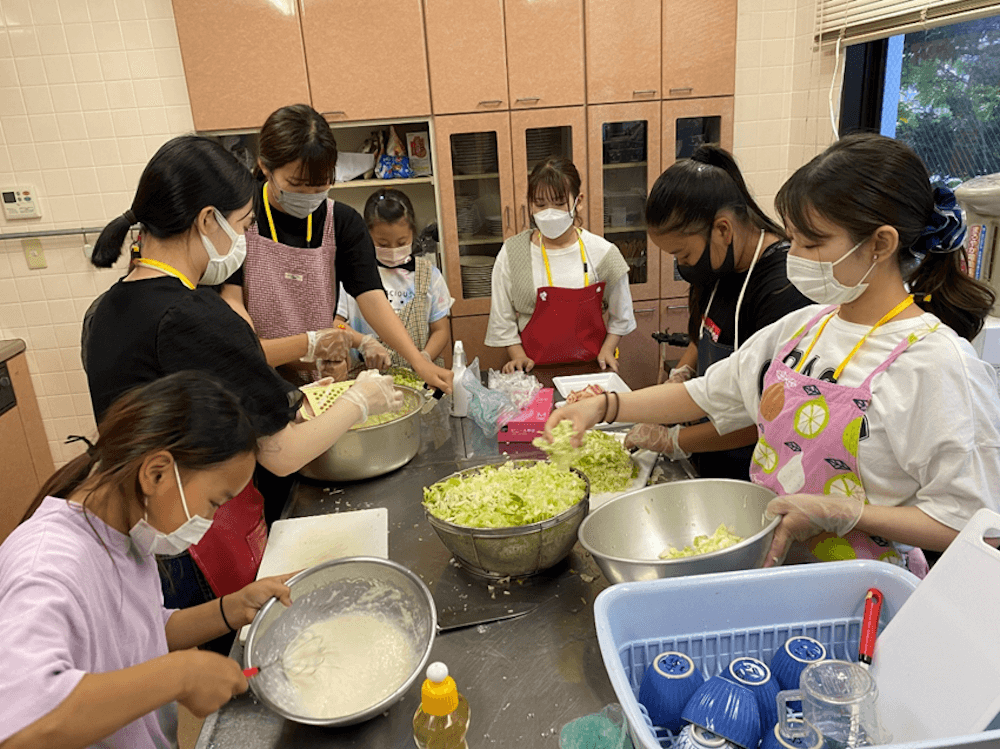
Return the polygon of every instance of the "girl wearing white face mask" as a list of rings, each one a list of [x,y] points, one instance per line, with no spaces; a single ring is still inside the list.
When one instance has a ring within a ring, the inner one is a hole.
[[[315,379],[315,374],[342,376],[352,342],[349,333],[333,325],[340,284],[352,296],[379,338],[396,351],[427,382],[450,393],[452,374],[424,358],[395,314],[382,288],[372,241],[359,214],[348,205],[328,199],[337,159],[337,145],[327,122],[307,104],[282,107],[269,116],[260,133],[258,164],[261,181],[254,196],[256,220],[247,230],[248,254],[246,265],[227,279],[222,289],[223,297],[238,311],[244,307],[255,327],[269,362],[297,385]],[[373,348],[365,360],[371,368],[387,362],[384,352]]]
[[[129,749],[152,749],[176,742],[177,701],[198,716],[208,715],[248,686],[236,661],[194,646],[251,622],[257,610],[274,595],[290,606],[286,576],[262,579],[218,600],[180,611],[164,608],[154,552],[180,549],[201,535],[216,513],[251,480],[257,436],[239,401],[214,379],[199,372],[183,372],[131,391],[114,405],[101,423],[99,441],[49,479],[21,522],[0,547],[0,659],[6,670],[0,685],[0,744],[6,747],[101,747]]]
[[[485,344],[494,347],[506,347],[509,359],[502,371],[531,370],[537,365],[548,365],[541,377],[548,382],[553,374],[568,374],[605,369],[618,370],[616,350],[619,339],[636,328],[628,282],[628,266],[616,245],[578,226],[581,207],[581,179],[575,166],[568,159],[552,157],[536,165],[528,179],[528,200],[537,230],[528,230],[506,240],[493,267],[491,308]]]
[[[440,366],[444,364],[441,354],[446,349],[450,336],[449,311],[454,301],[440,271],[430,259],[421,255],[415,245],[416,219],[412,203],[405,193],[398,190],[382,188],[369,195],[364,208],[364,220],[374,242],[379,274],[390,303],[424,358]],[[352,346],[358,349],[367,365],[370,361],[373,347],[381,347],[375,339],[377,333],[366,320],[356,300],[347,293],[341,295],[338,305],[336,322],[349,325],[355,338]],[[386,352],[394,366],[409,366],[408,362],[395,350]]]
[[[668,384],[615,398],[609,408],[625,421],[651,416],[680,422],[708,414],[720,435],[755,423],[760,433],[751,465],[751,480],[777,492],[767,511],[781,517],[766,564],[795,561],[872,558],[908,565],[919,576],[928,571],[922,550],[943,551],[978,508],[999,509],[995,488],[1000,480],[1000,403],[995,372],[977,357],[969,342],[979,331],[996,298],[992,289],[970,278],[962,269],[963,221],[950,190],[932,188],[926,167],[908,146],[880,135],[847,135],[797,171],[780,190],[775,201],[792,241],[787,266],[788,279],[818,304],[792,313],[753,335],[732,356],[710,367],[704,376],[682,384]],[[602,419],[604,403],[580,403],[555,412],[548,425],[570,417],[579,429]]]
[[[252,327],[223,300],[215,289],[197,285],[197,280],[219,281],[240,258],[244,231],[253,222],[252,199],[256,186],[251,174],[219,144],[193,135],[172,139],[153,156],[143,173],[130,211],[107,226],[95,245],[92,262],[102,268],[112,265],[120,256],[124,240],[133,222],[141,225],[141,257],[133,269],[93,304],[84,321],[83,356],[96,420],[100,420],[115,400],[131,388],[192,367],[216,375],[241,399],[261,439],[260,464],[280,476],[293,472],[325,450],[362,417],[395,407],[396,395],[384,377],[354,385],[345,396],[354,395],[306,424],[297,413],[303,394],[268,365]],[[281,510],[287,496],[249,483],[222,511],[224,519],[188,550],[163,559],[163,589],[169,606],[181,609],[238,590],[255,578],[266,540],[265,501]]]

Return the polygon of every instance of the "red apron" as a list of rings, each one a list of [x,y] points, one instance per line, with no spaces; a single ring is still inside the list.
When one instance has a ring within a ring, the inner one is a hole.
[[[521,342],[527,356],[538,365],[546,365],[595,360],[608,333],[602,316],[604,283],[589,285],[588,265],[582,238],[578,238],[584,272],[584,287],[577,289],[554,287],[544,242],[540,238],[540,246],[549,284],[537,290],[535,308],[529,321],[521,333]]]
[[[220,507],[214,515],[211,527],[199,543],[189,548],[191,556],[203,574],[215,594],[220,597],[237,591],[255,580],[262,559],[267,537],[267,531],[263,513],[264,499],[251,482],[237,495]]]

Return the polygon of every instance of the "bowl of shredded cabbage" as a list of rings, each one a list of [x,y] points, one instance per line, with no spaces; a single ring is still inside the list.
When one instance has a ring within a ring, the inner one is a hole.
[[[593,557],[609,582],[614,583],[756,568],[763,565],[780,518],[768,519],[764,515],[768,502],[776,496],[771,490],[748,482],[726,479],[693,479],[656,485],[623,494],[598,508],[583,521],[579,530],[580,543]]]
[[[440,539],[461,566],[477,575],[492,579],[532,575],[554,566],[568,555],[577,539],[577,531],[589,508],[589,481],[578,469],[555,466],[547,461],[518,460],[496,465],[486,465],[457,472],[424,489],[424,507],[428,520]]]

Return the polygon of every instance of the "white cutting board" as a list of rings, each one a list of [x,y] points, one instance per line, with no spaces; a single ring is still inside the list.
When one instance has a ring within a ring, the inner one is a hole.
[[[383,507],[276,521],[271,527],[257,579],[265,577],[299,571],[329,560],[355,556],[369,556],[388,558],[388,510]],[[240,641],[245,641],[249,626],[240,629]]]
[[[984,508],[978,511],[877,638],[871,671],[879,688],[878,710],[886,729],[892,733],[894,743],[959,736],[984,731],[1000,711],[1000,552],[982,542],[983,536],[1000,537],[1000,515]]]

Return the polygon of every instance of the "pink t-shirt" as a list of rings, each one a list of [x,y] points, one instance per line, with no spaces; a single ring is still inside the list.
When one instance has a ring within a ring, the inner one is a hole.
[[[66,500],[48,497],[28,521],[16,528],[0,547],[0,718],[0,743],[45,715],[66,699],[86,674],[108,672],[130,667],[168,653],[164,625],[174,610],[164,609],[156,558],[139,553],[126,536]],[[176,746],[176,703],[172,703],[130,724],[92,746],[105,748],[156,749]]]

